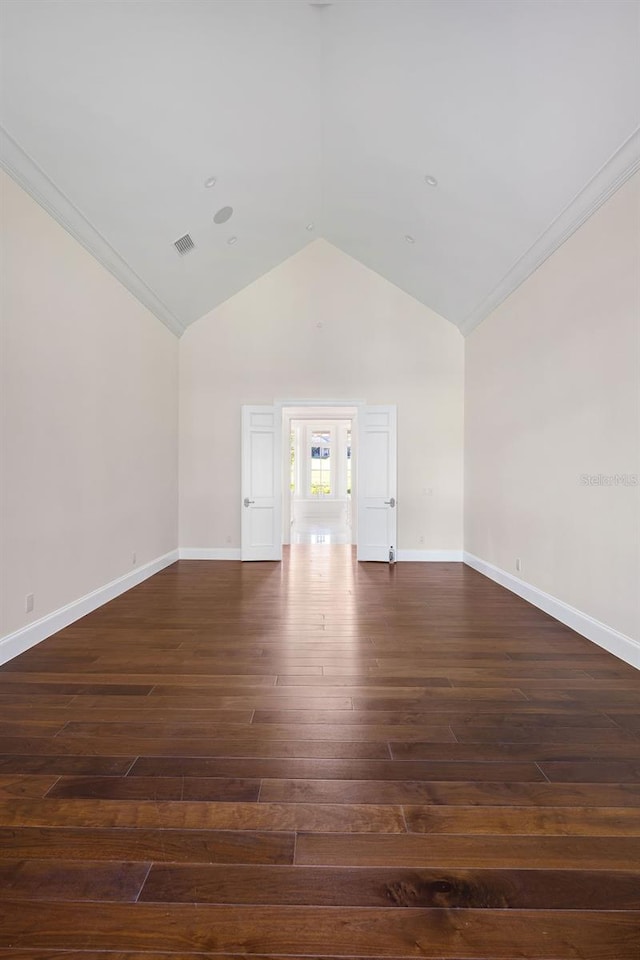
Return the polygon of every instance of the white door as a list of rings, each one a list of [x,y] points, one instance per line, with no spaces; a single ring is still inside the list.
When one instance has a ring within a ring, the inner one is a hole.
[[[277,416],[273,406],[242,406],[242,461],[241,560],[282,560],[281,515],[281,440],[282,426],[280,409]]]
[[[397,493],[396,456],[396,405],[362,407],[358,416],[358,521],[357,560],[362,561],[378,561],[389,562],[391,553],[395,559],[397,549],[396,497]]]

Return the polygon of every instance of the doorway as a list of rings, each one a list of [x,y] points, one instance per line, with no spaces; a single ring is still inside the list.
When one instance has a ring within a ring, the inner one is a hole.
[[[350,471],[349,494],[339,484],[334,488],[344,490],[350,528],[350,541],[357,545],[357,560],[389,562],[395,559],[397,542],[396,405],[367,405],[360,401],[350,406],[301,401],[290,403],[280,401],[270,405],[242,405],[241,560],[281,560],[283,544],[291,543],[292,498],[291,421],[310,421],[304,449],[309,448],[309,462],[306,466],[305,498],[316,503],[324,499],[331,500],[332,480],[331,466],[322,461],[331,460],[331,421],[339,421],[335,436],[341,444],[348,434],[339,432],[351,422],[350,455],[345,458],[344,471]]]
[[[284,407],[283,412],[283,446],[284,460],[283,505],[283,544],[324,546],[357,543],[357,512],[355,508],[356,459],[354,422],[357,416],[356,408],[340,407],[314,410]]]

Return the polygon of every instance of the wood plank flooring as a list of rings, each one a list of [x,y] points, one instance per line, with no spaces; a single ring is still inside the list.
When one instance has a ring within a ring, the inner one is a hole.
[[[351,547],[295,546],[282,563],[180,562],[0,668],[0,960],[171,960],[203,957],[426,958],[433,960],[640,960],[640,674],[469,568],[456,564],[355,564]]]

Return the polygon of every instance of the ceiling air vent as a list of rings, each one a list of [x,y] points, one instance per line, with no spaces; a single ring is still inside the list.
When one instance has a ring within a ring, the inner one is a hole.
[[[188,233],[174,242],[174,246],[179,254],[183,256],[190,252],[196,246]]]

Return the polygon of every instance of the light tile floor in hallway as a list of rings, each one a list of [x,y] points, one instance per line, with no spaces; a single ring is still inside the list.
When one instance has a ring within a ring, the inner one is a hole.
[[[292,524],[291,531],[291,545],[347,545],[351,543],[352,532],[350,527],[341,523],[337,520],[309,521],[302,521]]]

